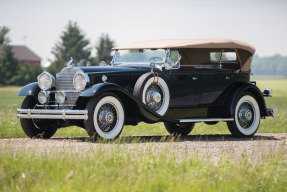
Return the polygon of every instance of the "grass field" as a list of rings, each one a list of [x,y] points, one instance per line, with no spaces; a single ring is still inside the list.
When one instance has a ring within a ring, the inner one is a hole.
[[[111,150],[107,153],[103,150],[99,149],[90,151],[87,155],[81,155],[70,150],[65,152],[47,153],[40,155],[35,151],[29,151],[9,152],[9,149],[0,150],[0,191],[106,191],[110,192],[115,191],[142,191],[146,192],[151,191],[217,191],[264,191],[268,192],[279,191],[286,191],[287,181],[287,167],[286,161],[279,156],[267,156],[263,157],[257,162],[249,161],[247,156],[232,162],[229,157],[223,154],[221,159],[216,165],[209,161],[186,155],[180,158],[170,153],[167,148],[156,156],[149,152],[138,154],[119,147],[115,149]]]
[[[107,150],[99,144],[98,148],[91,148],[88,153],[83,154],[79,149],[73,148],[50,152],[42,148],[32,149],[28,146],[22,146],[16,149],[5,145],[0,140],[0,191],[110,191],[211,191],[287,191],[287,165],[284,148],[278,152],[270,151],[269,155],[261,156],[256,162],[243,153],[242,158],[234,159],[223,153],[219,161],[215,163],[209,160],[208,156],[204,158],[183,153],[180,157],[170,152],[173,143],[171,142],[169,147],[163,149],[155,155],[152,148],[144,151],[135,152],[129,149],[129,143],[111,143],[112,149]],[[274,92],[273,98],[266,98],[267,106],[277,108],[277,114],[275,119],[269,118],[261,121],[261,125],[258,132],[263,133],[287,133],[287,79],[263,79],[257,78],[257,83],[260,88],[272,88]],[[20,127],[19,121],[16,117],[16,108],[20,106],[23,98],[17,97],[18,87],[0,88],[0,138],[26,137]],[[162,123],[150,125],[141,122],[138,126],[125,126],[121,136],[144,135],[166,135],[167,133]],[[191,134],[225,134],[229,132],[225,124],[221,123],[211,127],[200,122],[195,127]],[[59,129],[54,137],[64,137],[87,136],[86,131],[76,127]]]
[[[256,78],[257,84],[261,89],[268,88],[273,88],[273,98],[265,98],[268,107],[273,107],[277,109],[276,114],[277,114],[275,119],[271,118],[266,119],[261,121],[260,127],[258,131],[260,133],[287,133],[287,120],[286,116],[287,112],[287,79],[281,78],[264,78],[266,79]],[[23,97],[17,97],[18,87],[8,87],[6,88],[0,88],[0,138],[21,137],[26,137],[20,127],[19,121],[16,117],[16,108],[20,107]],[[157,135],[168,134],[164,127],[163,123],[151,124],[141,123],[137,126],[125,126],[121,135],[124,136],[131,135]],[[191,134],[228,134],[229,132],[225,123],[219,123],[216,125],[207,125],[203,123],[197,123]],[[83,136],[87,136],[86,131],[80,128],[76,127],[71,127],[58,130],[54,137],[64,137]]]

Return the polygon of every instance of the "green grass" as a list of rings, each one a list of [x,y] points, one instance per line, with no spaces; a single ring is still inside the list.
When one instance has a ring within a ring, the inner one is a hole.
[[[269,88],[273,88],[273,97],[269,98],[265,98],[268,107],[273,107],[277,109],[276,114],[277,114],[275,119],[272,118],[262,119],[260,127],[258,131],[260,133],[287,133],[287,120],[286,116],[287,110],[287,79],[281,78],[257,78],[257,84],[260,89]],[[16,117],[16,108],[20,107],[23,97],[17,97],[17,93],[20,87],[7,87],[5,88],[0,88],[0,138],[21,137],[26,137],[20,127],[19,121]],[[168,134],[164,127],[163,123],[151,124],[141,123],[137,126],[125,126],[121,135],[121,136],[144,135],[159,135]],[[225,123],[219,123],[216,125],[207,125],[203,123],[197,123],[191,134],[230,134]],[[64,137],[83,136],[87,136],[87,133],[83,129],[76,127],[71,127],[58,130],[54,137]]]
[[[128,150],[127,148],[115,146],[110,148],[108,153],[100,147],[96,149],[92,148],[84,155],[79,152],[74,152],[73,147],[69,150],[54,152],[55,153],[32,151],[20,151],[16,152],[4,147],[0,152],[0,191],[107,191],[188,191],[282,191],[286,191],[287,181],[287,165],[286,160],[279,155],[271,155],[265,156],[255,163],[243,154],[241,159],[233,160],[224,154],[216,164],[208,160],[199,159],[196,155],[192,157],[186,154],[179,158],[174,154],[171,154],[168,148],[164,149],[159,153],[155,155],[151,149],[139,154]]]

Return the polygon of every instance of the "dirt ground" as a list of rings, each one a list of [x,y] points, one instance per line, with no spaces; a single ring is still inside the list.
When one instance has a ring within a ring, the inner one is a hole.
[[[112,142],[96,141],[92,141],[88,138],[54,138],[45,140],[43,139],[16,138],[10,139],[0,139],[0,151],[9,150],[10,152],[25,151],[35,151],[40,154],[46,152],[50,154],[57,153],[62,153],[67,151],[84,155],[92,151],[96,151],[98,149],[108,151],[118,150],[122,153],[151,153],[158,154],[163,151],[173,154],[179,158],[185,155],[196,155],[199,157],[204,157],[216,162],[219,161],[223,154],[235,159],[245,157],[252,159],[260,160],[263,156],[270,155],[280,155],[287,159],[287,133],[281,134],[257,134],[251,138],[235,138],[230,135],[190,135],[174,139],[172,136],[136,136],[122,137],[118,140]]]

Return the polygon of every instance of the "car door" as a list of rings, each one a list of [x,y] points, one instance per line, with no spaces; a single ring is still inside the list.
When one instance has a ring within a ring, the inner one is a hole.
[[[190,68],[181,67],[181,68],[176,70],[172,70],[170,73],[171,77],[170,90],[170,107],[174,107],[178,108],[185,107],[192,107],[198,105],[199,100],[198,95],[199,97],[200,87],[200,79],[198,73]]]
[[[233,72],[230,70],[222,70],[216,69],[214,70],[207,70],[199,71],[198,73],[201,79],[201,85],[198,102],[199,105],[216,105],[220,102],[219,99],[222,94],[224,94],[224,92],[232,83],[233,76]]]

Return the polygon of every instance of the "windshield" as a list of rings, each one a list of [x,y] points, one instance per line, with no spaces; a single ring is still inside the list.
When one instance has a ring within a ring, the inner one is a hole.
[[[138,49],[134,50],[120,50],[116,51],[113,60],[114,64],[150,64],[151,62],[158,63],[163,63],[165,59],[165,55],[166,51],[163,49],[157,49],[153,50],[149,49]]]

